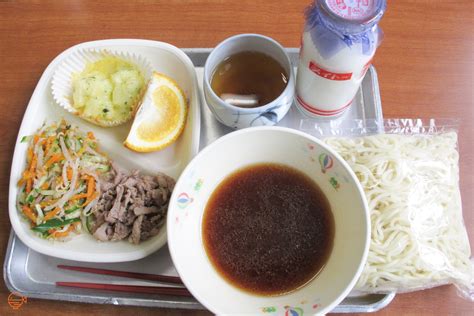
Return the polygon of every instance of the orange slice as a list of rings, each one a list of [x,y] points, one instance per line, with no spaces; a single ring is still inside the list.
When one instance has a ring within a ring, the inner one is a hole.
[[[176,141],[182,132],[184,128],[186,121],[188,107],[185,95],[175,81],[162,74],[154,72],[150,83],[141,105],[135,117],[130,132],[123,144],[128,148],[138,152],[148,152],[160,150]]]

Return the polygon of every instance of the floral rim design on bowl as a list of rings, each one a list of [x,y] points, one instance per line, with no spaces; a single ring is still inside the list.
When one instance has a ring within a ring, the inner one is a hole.
[[[274,314],[282,315],[287,316],[303,316],[304,314],[304,305],[308,304],[308,300],[303,300],[300,302],[300,306],[293,306],[285,305],[281,307],[275,306],[266,306],[261,308],[262,313],[271,315]],[[319,303],[319,299],[314,299],[316,300],[312,300],[311,307],[313,311],[315,313],[320,306],[318,303]]]

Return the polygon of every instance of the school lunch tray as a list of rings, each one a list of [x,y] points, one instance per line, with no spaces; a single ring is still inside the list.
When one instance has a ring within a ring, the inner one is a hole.
[[[84,282],[97,282],[117,284],[140,285],[157,285],[157,283],[138,281],[110,276],[104,276],[61,270],[56,267],[60,264],[82,266],[167,275],[177,275],[171,259],[167,246],[141,260],[119,263],[88,263],[69,261],[40,254],[30,249],[22,243],[12,230],[9,239],[4,265],[4,281],[10,291],[31,298],[105,304],[194,309],[205,309],[202,305],[193,298],[116,292],[87,289],[80,289],[54,286],[56,281]],[[330,120],[325,119],[317,120],[303,116],[294,104],[286,116],[278,125],[304,130],[311,133],[307,126],[318,126],[314,134],[321,136],[331,133],[331,129],[344,127],[344,125],[355,120],[382,122],[382,113],[377,76],[375,68],[371,66],[364,79],[357,95],[351,107],[341,116],[336,119]],[[377,311],[388,305],[393,300],[395,293],[390,294],[350,295],[341,302],[332,312],[343,313],[356,313]],[[206,105],[201,93],[201,123],[200,148],[203,148],[219,137],[233,131],[215,120]],[[198,49],[183,49],[194,63],[199,81],[200,91],[202,90],[203,66],[211,50],[206,48]],[[299,48],[288,48],[287,51],[296,68]],[[383,124],[374,124],[376,130]]]

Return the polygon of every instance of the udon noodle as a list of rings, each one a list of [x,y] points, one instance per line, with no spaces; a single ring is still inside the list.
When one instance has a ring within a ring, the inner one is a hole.
[[[462,209],[459,185],[459,176],[457,142],[457,134],[453,132],[432,135],[407,135],[385,134],[356,138],[326,138],[326,143],[336,150],[347,161],[358,177],[364,189],[370,209],[372,231],[370,248],[367,263],[355,288],[368,292],[398,291],[403,292],[426,288],[448,283],[454,283],[469,293],[473,288],[473,266],[470,260],[470,247],[462,216]]]

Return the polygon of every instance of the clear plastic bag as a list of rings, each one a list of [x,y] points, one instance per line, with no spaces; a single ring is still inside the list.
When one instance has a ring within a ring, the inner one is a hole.
[[[371,213],[372,233],[368,260],[355,289],[365,293],[408,292],[451,283],[456,285],[462,297],[474,300],[474,265],[470,258],[471,254],[469,241],[462,215],[462,208],[459,184],[459,157],[457,147],[457,122],[453,120],[390,119],[385,121],[382,128],[373,122],[356,121],[353,125],[331,131],[332,136],[325,138],[325,142],[341,154],[357,175],[364,189]],[[316,136],[328,136],[318,134],[317,124],[313,121],[311,129],[304,129]],[[381,128],[385,133],[375,133]]]

